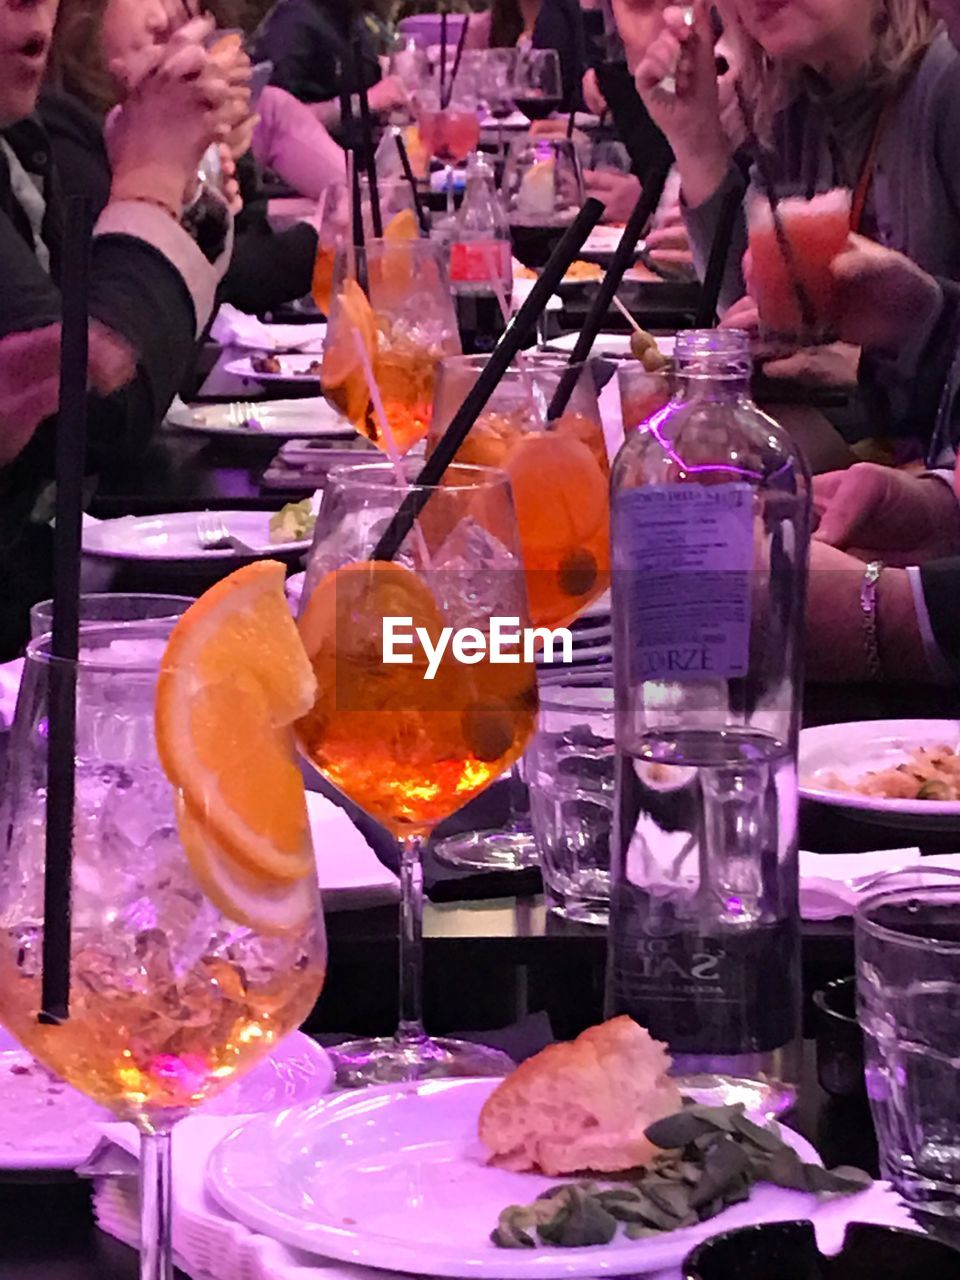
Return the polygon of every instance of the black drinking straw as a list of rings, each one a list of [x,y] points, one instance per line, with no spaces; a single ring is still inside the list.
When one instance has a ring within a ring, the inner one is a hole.
[[[751,146],[754,151],[757,171],[763,193],[770,208],[777,245],[783,259],[804,327],[813,332],[816,328],[816,312],[811,300],[800,278],[792,246],[787,235],[779,209],[774,180],[769,170],[763,150],[758,140],[752,111],[739,76],[734,76],[734,86],[738,105]]]
[[[71,934],[71,883],[75,788],[76,706],[76,664],[79,644],[79,602],[83,479],[85,459],[91,205],[85,197],[72,196],[67,202],[63,249],[62,334],[59,407],[55,445],[56,514],[54,537],[53,616],[48,691],[47,797],[40,1023],[55,1025],[69,1019]]]
[[[461,26],[450,76],[447,84],[445,98],[441,99],[441,105],[444,110],[448,109],[452,100],[456,80],[460,66],[468,30],[468,21],[465,16]]]
[[[566,129],[566,138],[569,142],[573,139],[575,124],[576,108],[574,107],[570,109]]]
[[[448,20],[446,10],[441,13],[441,48],[440,71],[440,82],[439,105],[443,109],[446,97],[446,63],[448,40]]]
[[[373,559],[392,560],[399,550],[430,495],[431,486],[436,486],[453,460],[470,430],[525,341],[534,330],[540,315],[587,238],[602,216],[605,206],[596,199],[588,198],[554,250],[522,306],[507,326],[483,369],[392,519],[373,552]]]
[[[368,178],[372,225],[374,237],[380,239],[383,235],[383,226],[380,203],[372,125],[366,84],[362,72],[362,47],[360,37],[356,36],[353,42],[353,59],[359,85],[359,99],[361,130],[361,143],[364,155],[364,162]]]
[[[637,203],[625,227],[604,277],[600,284],[568,361],[570,369],[561,377],[548,409],[548,421],[560,417],[565,410],[577,381],[578,371],[576,367],[586,361],[627,269],[632,265],[635,259],[637,244],[660,201],[673,160],[664,153],[648,175]]]
[[[694,320],[694,327],[698,329],[715,327],[717,320],[719,298],[729,257],[736,217],[742,206],[741,193],[733,187],[724,197],[718,218],[716,229],[707,263],[699,301]]]
[[[411,196],[419,226],[423,235],[428,236],[430,232],[430,223],[420,197],[415,176],[413,172],[408,153],[400,130],[396,129],[394,133],[395,141],[406,181],[410,188]]]

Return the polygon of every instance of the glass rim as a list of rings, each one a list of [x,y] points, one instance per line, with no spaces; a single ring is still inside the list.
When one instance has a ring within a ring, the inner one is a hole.
[[[53,654],[50,650],[53,642],[52,632],[46,632],[31,639],[24,650],[26,663],[81,671],[116,671],[131,675],[148,673],[159,673],[163,656],[140,660],[98,660],[97,656],[84,656],[82,643],[76,659]],[[81,629],[82,636],[89,640],[111,635],[118,639],[130,639],[133,628],[141,633],[145,630],[150,632],[148,639],[167,639],[179,619],[172,617],[95,623],[84,625]]]
[[[523,374],[525,365],[533,371],[539,368],[558,369],[563,370],[575,368],[579,371],[590,369],[596,357],[589,356],[584,360],[573,364],[566,360],[563,352],[540,351],[522,355],[522,361],[514,361],[507,367],[506,374]],[[451,366],[477,368],[481,370],[487,366],[493,354],[464,354],[460,353],[441,357],[441,367]]]
[[[952,940],[937,937],[932,933],[908,933],[870,919],[868,912],[880,905],[904,904],[922,894],[930,901],[935,901],[942,896],[951,895],[956,899],[956,905],[960,911],[960,871],[952,873],[947,869],[931,868],[929,872],[922,871],[901,874],[940,876],[945,878],[945,883],[878,889],[856,905],[854,913],[855,929],[873,939],[890,942],[902,947],[929,949],[933,947],[950,954],[960,955],[960,939]],[[891,872],[891,878],[899,873]]]
[[[154,593],[148,592],[86,592],[80,591],[80,602],[127,601],[162,601],[190,605],[196,602],[197,597],[165,592]],[[52,614],[54,601],[52,597],[34,603],[30,608],[31,615],[46,612]],[[163,620],[159,617],[140,619],[126,619],[104,620],[104,625],[130,621],[150,621]],[[85,623],[81,617],[81,626],[92,625],[99,625],[95,619]]]
[[[416,472],[404,491],[398,485],[395,466],[392,462],[385,460],[365,463],[343,463],[329,469],[327,476],[327,487],[333,481],[351,480],[356,482],[350,487],[378,492],[388,492],[399,497],[406,491],[447,492],[480,492],[484,490],[509,486],[509,480],[505,472],[493,467],[454,462],[444,471],[440,482],[427,485],[416,483]],[[424,465],[422,459],[402,459],[399,465],[420,471]],[[467,473],[467,481],[462,483],[445,483],[452,473]]]
[[[610,684],[565,684],[559,683],[550,683],[540,687],[538,697],[541,712],[551,707],[557,711],[591,710],[615,712],[615,691]],[[569,702],[565,700],[571,695],[583,695],[583,701]]]

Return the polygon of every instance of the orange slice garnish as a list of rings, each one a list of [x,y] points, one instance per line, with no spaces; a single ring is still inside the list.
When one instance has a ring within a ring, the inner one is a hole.
[[[378,666],[382,659],[383,619],[387,617],[412,618],[412,628],[425,627],[433,638],[444,623],[431,591],[410,569],[387,561],[361,561],[346,565],[326,575],[312,593],[297,625],[307,654],[312,657],[321,651],[336,652],[341,656],[368,659],[376,655]]]
[[[334,309],[335,320],[331,327],[324,349],[321,378],[324,391],[336,398],[341,409],[352,422],[363,421],[369,405],[369,392],[365,375],[356,347],[355,332],[359,333],[371,363],[377,348],[377,330],[376,319],[368,298],[356,280],[347,279],[337,297]],[[345,392],[340,397],[336,393],[341,389]]]
[[[316,888],[308,875],[292,882],[276,880],[261,873],[251,874],[222,844],[218,843],[200,819],[194,816],[181,795],[177,804],[178,830],[195,878],[207,898],[228,918],[265,934],[283,934],[301,927],[316,907]]]
[[[314,873],[303,782],[293,749],[292,724],[313,707],[317,685],[284,596],[284,566],[265,560],[244,567],[212,587],[184,614],[171,633],[158,680],[156,703],[156,740],[161,763],[214,852],[219,845],[252,877],[260,877],[266,890],[276,881],[292,883]]]
[[[384,230],[384,239],[388,241],[404,241],[415,240],[419,238],[419,226],[415,213],[409,209],[405,209],[393,216]]]
[[[565,546],[575,547],[588,540],[608,517],[607,481],[591,449],[579,440],[554,431],[526,437],[514,447],[507,458],[505,469],[512,483],[521,544],[535,553]],[[550,502],[544,502],[544,494],[550,494]]]

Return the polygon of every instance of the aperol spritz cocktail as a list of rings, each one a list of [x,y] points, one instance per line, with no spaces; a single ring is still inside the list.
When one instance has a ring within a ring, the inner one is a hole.
[[[441,360],[461,350],[454,305],[442,256],[436,245],[423,239],[386,239],[368,242],[365,249],[341,248],[336,263],[331,311],[324,351],[321,382],[325,396],[360,431],[386,452],[401,456],[426,435],[431,417],[436,371]],[[360,343],[381,398],[386,421],[382,421],[371,396]]]
[[[69,1017],[51,1024],[40,1022],[43,939],[48,707],[66,661],[51,655],[51,636],[37,637],[28,648],[4,794],[0,856],[0,1021],[32,1054],[73,1086],[141,1129],[150,1170],[168,1160],[170,1126],[258,1062],[308,1015],[324,981],[326,945],[304,795],[288,725],[313,701],[313,675],[284,602],[284,566],[264,561],[219,584],[179,619],[83,628],[79,661],[67,665],[76,685],[77,726]],[[145,1174],[144,1277],[164,1280],[169,1271],[169,1241],[158,1234],[170,1214],[157,1213],[157,1195],[169,1195],[169,1169],[151,1187]]]
[[[369,559],[382,533],[415,482],[416,468],[404,462],[410,484],[401,488],[393,466],[385,463],[333,469],[329,476],[308,567],[299,627],[318,684],[315,704],[296,726],[302,752],[340,792],[391,831],[400,840],[402,901],[400,1026],[396,1038],[348,1045],[334,1051],[342,1083],[353,1084],[451,1074],[500,1074],[510,1066],[501,1054],[455,1041],[431,1041],[423,1032],[420,991],[421,843],[437,824],[482,791],[523,753],[535,728],[537,691],[532,655],[517,652],[517,662],[497,662],[489,646],[499,617],[525,627],[529,617],[514,512],[508,483],[502,475],[484,468],[452,466],[435,489],[392,562]],[[464,659],[449,643],[431,667],[429,651],[438,645],[445,628],[470,629],[474,656]],[[385,637],[389,619],[397,619],[415,641],[402,649],[409,661],[389,662]]]
[[[570,367],[554,357],[536,357],[508,370],[456,456],[459,462],[498,468],[506,472],[513,490],[533,624],[554,627],[569,624],[609,586],[609,466],[593,376],[589,366]],[[432,451],[485,364],[487,357],[460,357],[444,361],[439,376],[428,453]],[[561,412],[551,418],[551,402],[563,378],[573,380],[573,391]]]

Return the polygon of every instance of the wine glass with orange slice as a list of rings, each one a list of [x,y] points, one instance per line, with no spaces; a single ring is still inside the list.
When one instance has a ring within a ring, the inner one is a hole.
[[[302,753],[340,793],[388,829],[399,841],[401,892],[400,925],[400,1020],[395,1037],[357,1041],[334,1049],[340,1083],[354,1085],[452,1075],[500,1075],[513,1066],[503,1054],[478,1045],[428,1037],[423,1026],[421,989],[423,880],[422,845],[437,824],[486,788],[525,750],[536,724],[537,690],[533,663],[521,653],[503,664],[492,659],[489,643],[497,618],[511,619],[517,628],[527,625],[526,591],[512,497],[504,476],[486,468],[451,466],[439,484],[420,492],[427,502],[392,562],[369,559],[407,492],[417,491],[415,468],[407,461],[400,464],[404,485],[389,462],[338,468],[330,472],[307,569],[299,629],[317,681],[316,704],[296,725]],[[402,629],[437,645],[445,627],[470,630],[473,656],[460,658],[451,643],[432,669],[422,640],[404,649],[409,661],[390,662],[385,639],[388,618],[400,620]]]
[[[261,1060],[308,1015],[324,983],[326,944],[302,778],[293,746],[292,724],[315,702],[315,679],[284,597],[282,564],[259,561],[218,583],[178,619],[83,627],[78,661],[66,664],[77,688],[76,790],[72,869],[69,1017],[51,1026],[40,1023],[44,898],[47,713],[56,670],[65,660],[53,655],[48,634],[28,645],[3,804],[0,879],[0,1021],[34,1056],[74,1087],[139,1128],[141,1135],[141,1280],[171,1280],[170,1132],[174,1124]]]
[[[608,589],[610,573],[609,467],[592,365],[569,366],[556,356],[529,356],[506,372],[457,453],[457,462],[498,468],[510,479],[515,504],[533,626],[553,628],[568,626]],[[502,829],[477,831],[445,838],[436,845],[437,857],[452,865],[484,870],[514,870],[537,864],[537,852],[529,822],[516,808],[523,789],[515,769],[511,789],[511,819]],[[482,371],[488,356],[469,356],[444,361],[439,371],[433,419],[427,445],[429,456]],[[554,399],[562,382],[571,389],[562,410],[554,411]]]
[[[333,295],[323,357],[321,383],[326,399],[382,450],[401,458],[426,435],[431,417],[436,371],[442,359],[461,351],[457,319],[442,252],[434,242],[396,235],[368,241],[365,248],[341,247],[334,270]],[[367,363],[381,398],[385,422],[371,400]]]

